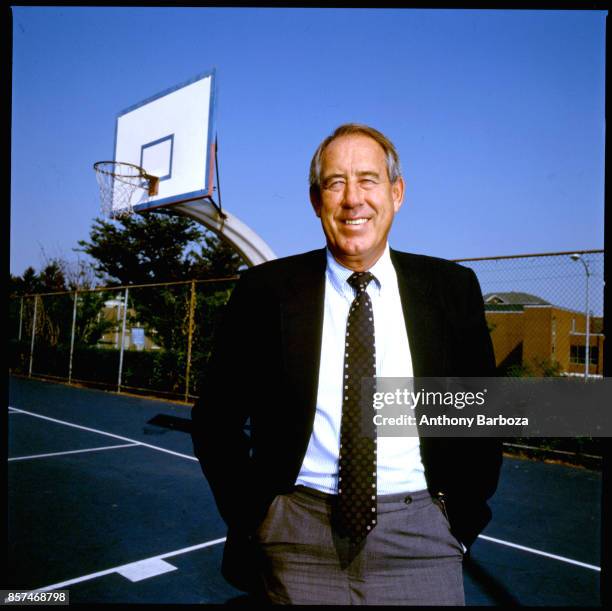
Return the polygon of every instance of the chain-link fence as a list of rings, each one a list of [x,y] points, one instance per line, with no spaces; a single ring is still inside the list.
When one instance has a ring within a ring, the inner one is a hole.
[[[188,402],[198,395],[198,382],[208,359],[216,318],[230,294],[237,278],[122,287],[12,297],[9,304],[10,366],[12,371],[31,376],[55,378],[73,383],[92,384],[120,391],[148,392]],[[456,261],[475,270],[480,282],[500,375],[576,375],[601,376],[603,369],[603,250],[593,250],[480,259],[462,259]]]
[[[603,250],[592,250],[477,259],[464,259],[457,262],[474,269],[479,279],[485,303],[485,311],[494,347],[498,369],[501,375],[547,376],[554,375],[602,376],[604,331],[603,318]]]
[[[206,365],[217,317],[232,291],[236,277],[222,279],[95,289],[67,292],[28,295],[11,298],[9,306],[10,370],[16,373],[121,391],[152,394],[188,402],[198,396],[200,374]]]
[[[516,256],[457,260],[461,264],[472,268],[478,276],[485,303],[485,312],[494,348],[499,376],[546,376],[569,375],[593,378],[603,375],[603,345],[605,338],[603,311],[603,250],[580,251]],[[505,447],[510,453],[573,463],[592,468],[601,468],[601,438],[519,438],[506,440]]]

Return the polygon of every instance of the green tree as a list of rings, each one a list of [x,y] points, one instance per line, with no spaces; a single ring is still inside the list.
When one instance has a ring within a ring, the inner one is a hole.
[[[11,295],[64,292],[37,298],[35,368],[36,372],[66,376],[75,296],[70,291],[77,290],[73,377],[104,382],[116,378],[116,356],[106,348],[97,347],[104,333],[117,326],[117,318],[105,315],[104,309],[109,299],[122,300],[123,292],[112,287],[130,286],[128,300],[128,327],[141,326],[162,350],[142,352],[130,351],[124,355],[123,381],[126,385],[184,392],[186,372],[190,369],[190,391],[196,389],[200,371],[206,366],[213,331],[219,311],[231,293],[233,281],[192,284],[189,280],[225,278],[235,275],[244,264],[240,256],[225,242],[193,221],[182,217],[156,213],[149,213],[115,220],[95,219],[87,239],[80,240],[75,251],[85,253],[91,262],[68,263],[59,259],[48,260],[40,274],[30,267],[21,277],[11,276]],[[22,329],[22,342],[15,341],[15,367],[26,368],[30,344],[31,326],[35,301],[32,297],[13,300],[11,311],[15,329]],[[111,287],[107,290],[86,291],[97,284]],[[190,335],[192,339],[189,366],[187,356]]]
[[[39,274],[31,266],[26,269],[22,276],[10,276],[9,325],[11,332],[9,349],[11,370],[24,371],[28,365],[31,350],[32,324],[36,321],[34,361],[35,372],[62,377],[67,376],[70,350],[74,348],[74,362],[81,362],[83,351],[91,351],[100,339],[114,324],[100,315],[106,298],[102,292],[86,291],[96,283],[95,273],[87,262],[81,261],[70,263],[59,257],[47,260]],[[71,344],[75,298],[77,302],[76,317],[74,321],[74,346]]]
[[[213,233],[207,231],[204,236],[204,243],[205,247],[197,257],[195,277],[204,279],[209,278],[223,278],[237,274],[239,270],[245,266],[244,262],[242,258],[233,247]]]
[[[40,273],[37,273],[33,267],[28,267],[24,272],[22,276],[10,276],[10,295],[14,296],[37,293],[62,291],[67,290],[66,279],[61,261],[55,259],[47,262],[45,266]]]
[[[88,240],[79,241],[80,250],[94,259],[96,271],[110,283],[122,285],[168,282],[199,278],[225,277],[235,274],[243,264],[241,257],[230,247],[213,234],[206,231],[193,221],[184,217],[149,212],[144,215],[133,215],[110,221],[96,218]]]
[[[149,212],[144,215],[133,215],[110,221],[96,218],[88,240],[79,241],[80,251],[86,253],[95,261],[94,266],[98,274],[106,278],[108,285],[134,285],[171,282],[198,279],[220,278],[235,275],[244,264],[243,260],[229,245],[191,220],[184,217]],[[189,316],[190,286],[176,286],[133,288],[130,292],[128,308],[136,311],[130,320],[131,325],[141,324],[157,343],[167,350],[174,351],[181,361],[186,345],[187,321]],[[198,295],[197,312],[205,309],[204,298]]]
[[[562,375],[562,368],[559,362],[553,359],[546,359],[538,357],[534,357],[530,363],[524,363],[517,365],[513,365],[508,368],[506,372],[506,376],[511,377],[557,377]]]
[[[88,292],[96,283],[95,273],[90,264],[80,260],[72,263],[58,257],[47,260],[39,274],[30,265],[21,276],[11,276],[11,285],[10,292],[13,304],[11,312],[15,318],[14,325],[18,324],[19,309],[17,297],[24,295],[45,294],[38,297],[37,312],[37,327],[36,331],[37,341],[52,347],[69,345],[71,336],[74,295],[68,292],[79,290],[77,314],[75,323],[75,345],[95,345],[102,335],[112,327],[112,323],[100,317],[99,313],[103,307],[105,298],[102,293]],[[34,297],[27,297],[27,314],[31,319]]]

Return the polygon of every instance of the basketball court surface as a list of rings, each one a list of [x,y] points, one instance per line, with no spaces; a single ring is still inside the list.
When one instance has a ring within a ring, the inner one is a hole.
[[[226,583],[219,571],[226,530],[191,447],[189,406],[20,378],[10,377],[8,417],[9,551],[10,566],[3,589],[52,590],[69,589],[71,603],[248,603],[249,599]],[[467,605],[543,605],[584,606],[599,605],[600,523],[600,472],[506,457],[498,490],[491,503],[494,517],[472,549],[472,561],[464,567]]]

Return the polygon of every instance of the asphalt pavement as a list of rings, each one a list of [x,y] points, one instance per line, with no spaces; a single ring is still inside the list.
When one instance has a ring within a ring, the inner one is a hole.
[[[191,406],[11,376],[9,384],[8,431],[8,480],[9,570],[4,573],[2,589],[69,589],[72,603],[249,603],[243,594],[226,583],[219,572],[225,527],[216,509],[210,489],[193,454],[189,432]],[[505,458],[499,488],[491,502],[494,517],[472,549],[471,559],[464,568],[467,605],[599,606],[601,474],[597,471],[527,460]]]

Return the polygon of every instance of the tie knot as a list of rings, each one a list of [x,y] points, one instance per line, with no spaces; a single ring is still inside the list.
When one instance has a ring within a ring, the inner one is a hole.
[[[367,271],[365,272],[356,272],[351,275],[347,280],[347,281],[352,288],[356,290],[357,294],[359,295],[365,291],[369,283],[375,278],[374,275]]]

